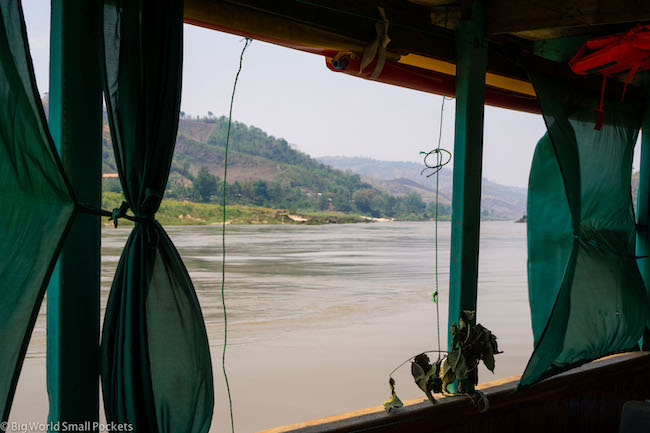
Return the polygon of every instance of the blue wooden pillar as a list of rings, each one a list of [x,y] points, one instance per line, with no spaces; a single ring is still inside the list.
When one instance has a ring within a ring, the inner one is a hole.
[[[470,16],[461,21],[456,32],[456,105],[454,153],[450,280],[449,311],[449,325],[458,320],[460,310],[476,310],[481,190],[485,85],[485,76],[487,64],[487,43],[485,29],[485,14],[483,1],[473,1]],[[451,334],[447,344],[451,346]]]
[[[637,238],[637,255],[641,257],[650,255],[650,234],[648,227],[650,220],[650,108],[650,103],[647,102],[642,125],[642,131],[640,159],[640,171],[638,192],[637,199],[637,223],[639,228],[639,232]],[[650,257],[637,260],[638,266],[645,283],[647,293],[650,297]],[[643,77],[644,92],[646,96],[650,96],[650,75],[646,72]],[[643,342],[643,350],[650,350],[650,331],[646,328],[644,333]]]
[[[98,217],[77,213],[47,290],[47,387],[50,403],[49,422],[97,422],[99,413],[99,294],[100,272],[100,222]],[[49,125],[56,146],[79,202],[98,208],[101,204],[102,120],[102,104],[98,55],[98,33],[101,27],[99,17],[101,2],[97,0],[51,0],[51,44],[49,104]]]

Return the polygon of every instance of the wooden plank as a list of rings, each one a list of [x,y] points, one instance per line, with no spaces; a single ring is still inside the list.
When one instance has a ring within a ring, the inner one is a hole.
[[[650,2],[644,1],[619,1],[579,0],[491,0],[487,13],[488,33],[492,34],[521,32],[544,29],[566,28],[625,23],[633,23],[650,20]]]
[[[449,5],[453,6],[457,3],[456,2],[449,0],[408,0],[411,2],[422,6],[431,7],[437,7]]]
[[[336,51],[357,51],[362,52],[365,47],[365,41],[355,37],[350,37],[333,31],[320,28],[315,28],[309,25],[273,15],[247,7],[220,2],[208,2],[204,0],[186,0],[184,13],[186,22],[193,24],[224,31],[230,31],[237,34],[247,34],[255,35],[261,40],[286,46],[325,49]]]
[[[185,0],[185,17],[188,22],[238,34],[242,33],[259,35],[260,39],[286,46],[315,46],[337,51],[361,51],[376,38],[375,21],[379,16],[375,3],[368,0],[360,2],[315,0],[304,3],[298,1],[282,2],[263,0],[231,0],[220,2],[209,0]],[[397,7],[397,0],[393,0],[386,5],[386,15],[389,22],[389,36],[391,41],[387,48],[391,57],[412,53],[439,60],[455,62],[455,33],[452,26],[446,29],[431,24],[431,9],[399,0],[403,7]],[[492,73],[528,81],[527,74],[509,60],[499,56],[491,56],[487,69]],[[532,51],[532,44],[526,41],[521,42]],[[458,7],[450,17],[457,17]]]
[[[443,396],[436,393],[437,405],[432,405],[425,397],[405,401],[404,407],[389,414],[380,406],[298,424],[270,429],[259,433],[341,433],[359,431],[394,433],[428,432],[435,433],[456,432],[541,433],[565,431],[587,431],[591,433],[608,433],[616,431],[623,402],[631,400],[642,400],[650,397],[650,371],[647,367],[650,357],[649,352],[631,352],[601,359],[545,380],[524,390],[516,391],[519,376],[507,378],[479,385],[478,389],[484,392],[490,403],[489,411],[480,414],[466,396]]]

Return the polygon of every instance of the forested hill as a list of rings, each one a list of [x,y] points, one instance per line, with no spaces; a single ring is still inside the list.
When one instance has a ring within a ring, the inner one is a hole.
[[[355,213],[378,218],[393,218],[403,220],[419,220],[433,218],[435,193],[431,179],[420,176],[421,165],[416,163],[380,161],[363,158],[331,157],[316,160],[292,147],[286,140],[271,136],[256,127],[234,121],[231,130],[228,164],[228,203],[301,211],[314,211],[323,210]],[[219,202],[222,192],[220,184],[223,168],[227,123],[227,117],[189,117],[182,115],[166,198],[199,202]],[[490,219],[515,219],[521,217],[525,210],[526,189],[507,187],[484,181],[483,188],[482,217]],[[451,170],[441,171],[439,216],[449,218],[451,211]],[[104,124],[104,174],[117,172],[111,147],[108,125]],[[104,189],[120,193],[119,181],[113,177],[104,180]]]
[[[330,210],[361,214],[372,217],[411,220],[430,219],[433,214],[433,207],[429,205],[416,193],[396,196],[384,192],[363,181],[358,174],[337,170],[321,163],[293,148],[283,139],[273,137],[256,127],[234,122],[231,128],[230,143],[228,158],[228,203],[253,205],[294,210]],[[220,185],[223,168],[227,127],[227,118],[210,116],[201,118],[181,116],[176,147],[166,198],[199,202],[218,202],[222,192]],[[116,169],[107,124],[104,128],[104,173],[116,173]],[[105,179],[105,190],[119,192],[120,188],[117,179]]]

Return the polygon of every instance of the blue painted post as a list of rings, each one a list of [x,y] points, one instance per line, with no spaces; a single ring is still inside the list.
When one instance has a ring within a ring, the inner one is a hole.
[[[449,310],[449,326],[458,320],[461,310],[476,310],[481,186],[485,87],[485,78],[487,63],[487,43],[485,29],[485,14],[483,1],[474,1],[471,8],[471,16],[461,21],[456,32],[456,107],[453,182],[452,220]],[[451,335],[449,335],[447,347],[451,347]]]
[[[96,422],[99,418],[99,358],[98,354],[99,332],[100,235],[100,222],[98,217],[85,214],[77,214],[47,290],[47,386],[50,402],[49,422]],[[79,202],[98,208],[101,204],[102,120],[102,106],[97,35],[100,30],[99,12],[102,2],[85,0],[51,0],[51,46],[49,106],[49,125],[56,146]]]

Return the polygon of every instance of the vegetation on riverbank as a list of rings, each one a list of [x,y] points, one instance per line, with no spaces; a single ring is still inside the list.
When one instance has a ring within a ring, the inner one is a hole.
[[[236,205],[227,205],[226,210],[226,224],[301,224],[310,225],[368,222],[372,220],[359,215],[328,211],[298,212],[254,206]],[[223,211],[220,205],[212,204],[194,203],[186,201],[163,200],[159,210],[156,215],[156,219],[164,226],[179,225],[205,225],[222,223],[222,217]],[[105,191],[102,196],[102,208],[108,210],[119,207],[123,200],[122,194]],[[118,224],[131,225],[134,223],[125,219],[121,219]],[[107,225],[112,225],[112,222],[105,221]]]

